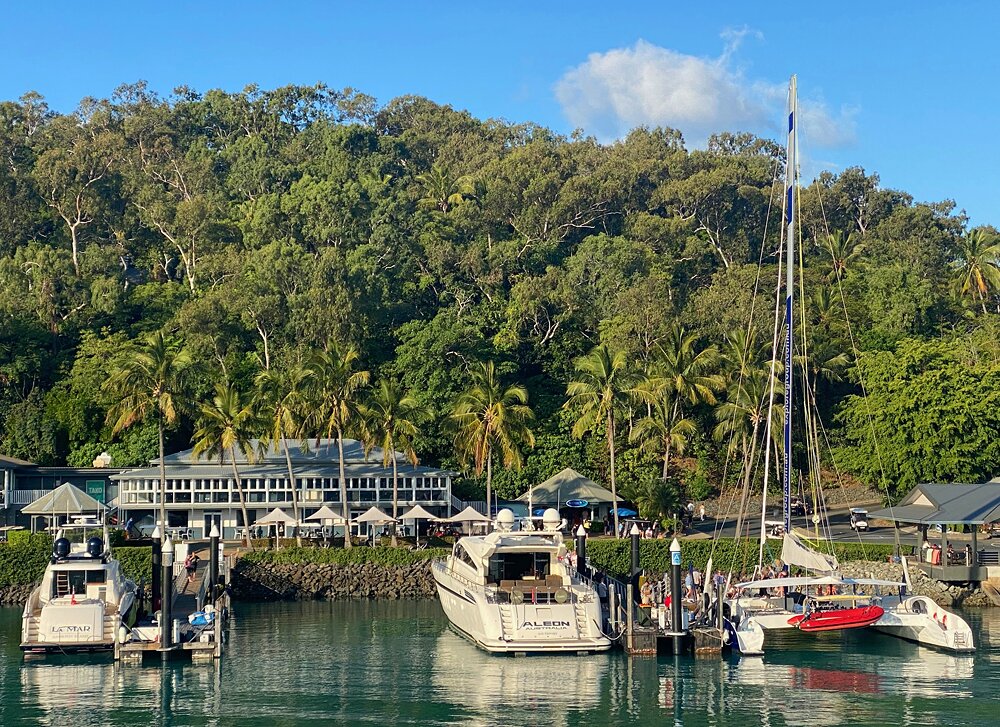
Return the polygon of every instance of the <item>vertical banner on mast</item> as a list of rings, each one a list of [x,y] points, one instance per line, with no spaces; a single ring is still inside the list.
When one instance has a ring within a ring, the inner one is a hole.
[[[795,197],[797,166],[796,123],[796,75],[790,78],[787,152],[785,181],[786,193],[786,209],[785,216],[787,247],[786,268],[786,320],[784,390],[784,452],[783,475],[783,517],[785,533],[791,531],[790,501],[791,491],[792,426],[793,394],[792,378],[793,358],[793,310],[795,239]]]

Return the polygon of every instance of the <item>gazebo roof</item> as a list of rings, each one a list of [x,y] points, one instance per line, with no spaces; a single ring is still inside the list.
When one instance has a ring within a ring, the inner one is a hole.
[[[917,486],[894,507],[869,512],[869,518],[877,518],[916,524],[957,524],[978,525],[1000,520],[1000,483],[992,482],[979,484],[922,484]]]
[[[65,483],[47,493],[23,508],[22,513],[30,515],[70,515],[91,514],[102,513],[107,507],[80,489],[69,483]]]
[[[530,499],[533,504],[540,505],[553,505],[565,502],[569,500],[584,500],[590,503],[614,503],[615,499],[610,491],[570,468],[566,468],[530,490]],[[519,502],[529,503],[529,492],[517,498]]]
[[[270,512],[256,521],[254,525],[263,524],[276,524],[295,525],[297,521],[279,508],[275,508]]]

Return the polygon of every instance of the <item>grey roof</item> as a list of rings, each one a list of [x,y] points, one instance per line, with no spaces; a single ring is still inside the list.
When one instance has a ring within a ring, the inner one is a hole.
[[[304,445],[298,440],[286,440],[292,464],[313,464],[327,462],[339,462],[339,451],[336,439],[321,438],[308,440]],[[382,450],[375,446],[366,454],[363,444],[353,439],[344,439],[343,443],[345,463],[355,463],[382,462]],[[263,450],[260,440],[254,438],[251,442],[251,449],[254,454],[254,462],[258,464],[271,463],[285,464],[285,456],[283,448],[277,443],[271,443]],[[202,464],[220,461],[218,459],[210,460],[205,454],[195,459],[192,448],[164,456],[164,461],[167,465],[178,464]],[[248,464],[247,458],[240,452],[236,451],[237,464],[243,465]],[[404,455],[396,451],[395,456],[398,461],[405,461]],[[159,465],[159,457],[151,460],[151,465]]]
[[[566,468],[542,483],[530,489],[531,503],[540,505],[564,503],[568,500],[576,499],[583,500],[593,503],[613,503],[615,499],[610,491],[587,478],[570,468]],[[526,504],[529,500],[529,492],[516,499]]]
[[[30,462],[13,457],[4,455],[0,455],[0,466],[5,466],[5,468],[9,468],[11,466],[20,466],[33,465]]]
[[[1000,520],[1000,483],[991,482],[979,484],[922,484],[917,486],[894,507],[869,512],[869,518],[889,519],[899,522],[926,524],[965,524],[976,525]]]
[[[103,512],[107,508],[97,500],[80,489],[69,483],[64,483],[23,508],[22,513],[32,515],[73,515],[97,513]]]
[[[196,464],[180,462],[166,464],[166,479],[232,479],[232,469],[230,464],[200,462]],[[267,462],[250,465],[245,463],[238,466],[241,479],[267,478],[287,480],[288,472],[286,464],[282,463]],[[334,462],[316,462],[296,465],[293,461],[293,471],[296,478],[339,478],[339,463]],[[391,467],[383,467],[380,461],[345,465],[345,475],[349,478],[378,477],[391,477]],[[455,477],[455,472],[431,467],[413,466],[408,463],[403,466],[397,465],[398,475],[401,479],[405,477]],[[110,479],[114,481],[142,479],[158,480],[160,476],[159,465],[135,469],[111,475]]]

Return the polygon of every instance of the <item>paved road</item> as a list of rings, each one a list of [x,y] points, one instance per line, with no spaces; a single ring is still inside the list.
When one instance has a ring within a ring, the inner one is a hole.
[[[866,532],[856,532],[851,528],[849,509],[844,507],[828,510],[829,538],[836,542],[859,542],[883,544],[895,544],[895,536],[893,527],[875,527]],[[695,521],[692,528],[687,530],[687,535],[703,534],[709,537],[734,537],[736,527],[735,516],[720,522],[707,516],[704,522]],[[900,528],[900,542],[904,545],[915,545],[917,538],[915,527],[909,526]],[[801,515],[792,518],[792,526],[813,531],[814,526],[810,519]],[[760,512],[750,515],[750,536],[758,539],[760,531]],[[990,540],[980,537],[978,543],[979,547],[1000,550],[1000,539]],[[963,543],[969,539],[969,535],[950,533],[949,540],[956,543]],[[779,510],[769,510],[766,521],[781,521],[781,515]],[[940,542],[940,534],[932,531],[928,539],[932,542]],[[822,536],[826,536],[827,532],[825,527],[820,531]]]

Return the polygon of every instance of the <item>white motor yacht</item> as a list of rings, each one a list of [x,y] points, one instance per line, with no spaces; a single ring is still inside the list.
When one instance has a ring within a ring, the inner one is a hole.
[[[105,530],[105,538],[92,537],[85,543],[72,543],[60,533],[53,546],[53,554],[39,586],[33,590],[23,611],[21,649],[28,653],[112,650],[120,627],[134,622],[136,606],[136,585],[123,575],[118,561],[114,559],[106,546],[107,534]]]
[[[442,607],[454,628],[486,651],[498,653],[560,652],[579,653],[603,651],[610,648],[611,642],[603,632],[601,605],[594,587],[570,565],[560,528],[560,516],[554,509],[545,510],[540,529],[515,530],[514,513],[504,508],[497,516],[494,531],[484,536],[468,536],[457,540],[450,557],[434,562],[432,569]]]

